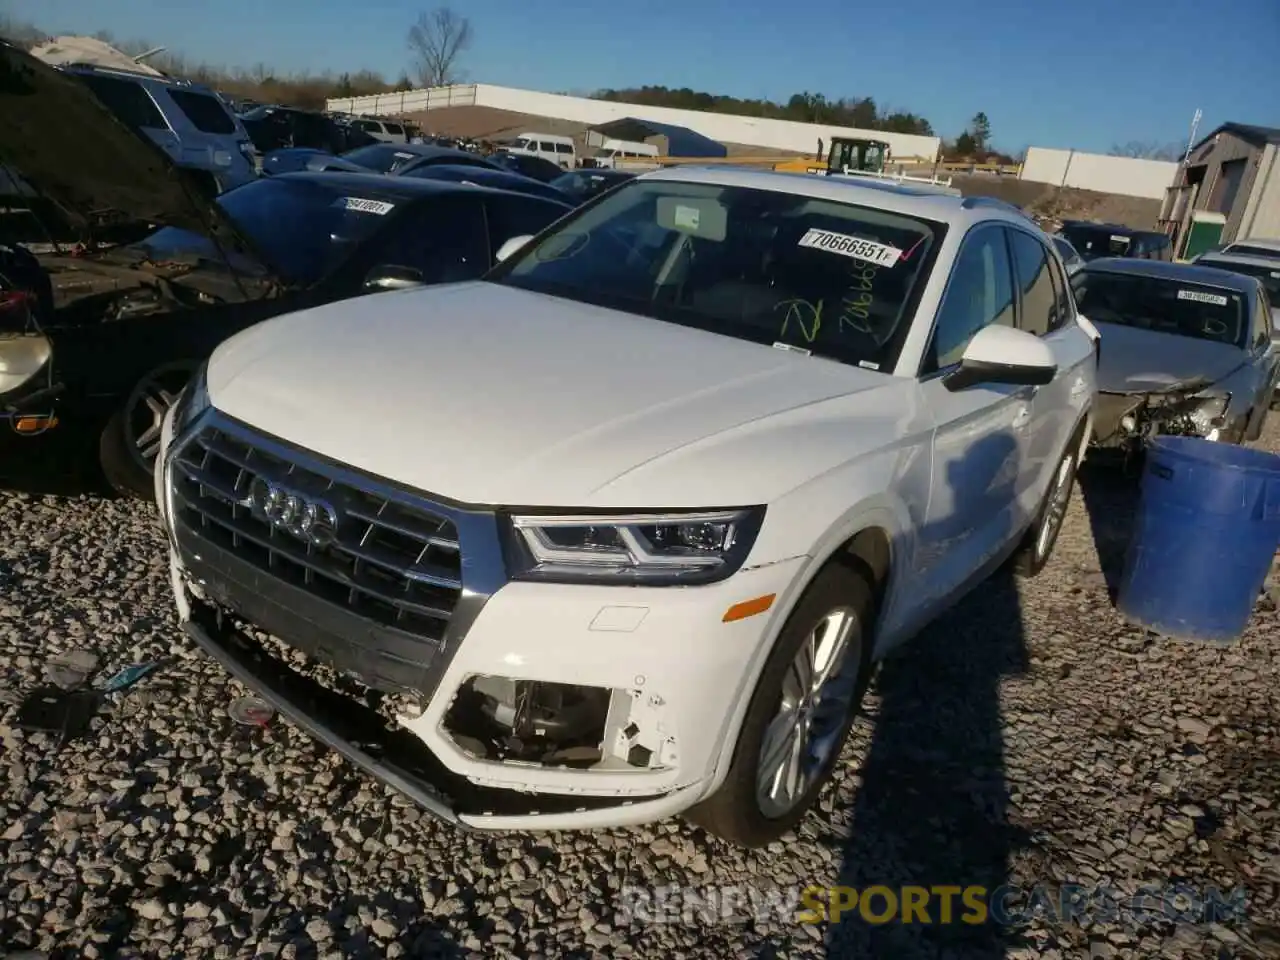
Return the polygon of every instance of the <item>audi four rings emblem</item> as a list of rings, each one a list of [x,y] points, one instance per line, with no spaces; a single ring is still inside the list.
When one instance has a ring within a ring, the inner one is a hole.
[[[337,534],[338,518],[334,507],[320,500],[308,499],[306,495],[257,476],[251,483],[246,503],[255,515],[294,537],[317,546],[325,546],[333,542]]]

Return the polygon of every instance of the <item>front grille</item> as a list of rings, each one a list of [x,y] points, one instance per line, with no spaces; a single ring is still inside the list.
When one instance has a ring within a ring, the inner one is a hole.
[[[461,552],[457,529],[451,520],[431,511],[426,504],[390,498],[372,483],[335,479],[306,457],[291,457],[286,451],[213,424],[201,428],[175,455],[172,465],[174,520],[264,572],[378,624],[440,643],[461,592]],[[254,512],[249,506],[250,486],[258,478],[333,505],[339,519],[332,541],[322,547],[285,531]]]

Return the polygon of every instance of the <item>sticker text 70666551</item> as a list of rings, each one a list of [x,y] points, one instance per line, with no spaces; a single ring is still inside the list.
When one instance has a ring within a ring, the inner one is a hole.
[[[844,234],[817,228],[810,228],[798,242],[798,246],[820,250],[888,267],[894,266],[902,255],[903,251],[893,246]]]

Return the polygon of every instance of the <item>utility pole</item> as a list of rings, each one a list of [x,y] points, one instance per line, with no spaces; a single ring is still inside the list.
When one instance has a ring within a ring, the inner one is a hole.
[[[1198,126],[1202,118],[1202,112],[1198,107],[1194,113],[1192,121],[1190,134],[1183,160],[1184,165],[1187,161],[1190,153],[1195,141],[1195,137]]]

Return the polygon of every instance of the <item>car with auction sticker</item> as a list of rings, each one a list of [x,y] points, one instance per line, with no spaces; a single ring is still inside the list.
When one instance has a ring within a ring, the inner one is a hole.
[[[633,178],[531,237],[513,237],[481,280],[310,309],[260,324],[220,345],[166,417],[155,480],[179,618],[190,638],[283,715],[445,821],[478,829],[587,829],[683,815],[737,844],[766,844],[796,825],[832,774],[874,665],[1003,564],[1032,577],[1048,562],[1090,428],[1097,356],[1050,238],[1008,205],[877,180],[687,167]]]

